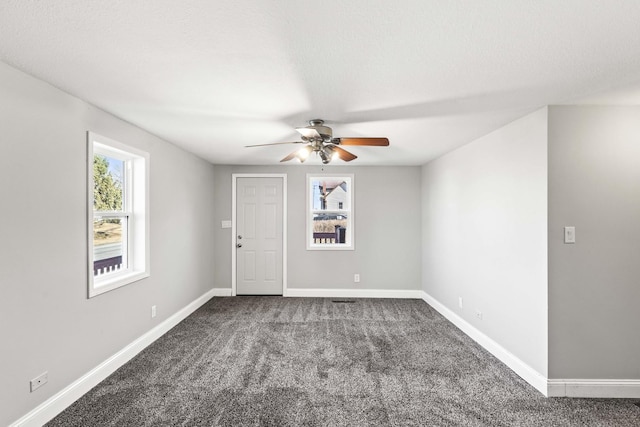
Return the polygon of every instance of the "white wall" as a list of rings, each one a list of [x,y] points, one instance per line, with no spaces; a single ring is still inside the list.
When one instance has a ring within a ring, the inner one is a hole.
[[[597,107],[555,106],[549,109],[549,377],[553,379],[619,379],[640,380],[640,308],[640,128],[640,107]],[[563,226],[576,226],[576,243],[569,245],[563,243]]]
[[[0,343],[0,425],[6,425],[22,416],[137,338],[213,287],[213,191],[214,169],[212,165],[47,84],[0,63]],[[151,277],[87,300],[87,251],[86,200],[87,188],[86,133],[87,129],[150,152]],[[45,371],[49,372],[49,382],[33,393],[29,393],[29,380]],[[158,317],[150,318],[150,305],[157,305]]]
[[[231,185],[233,173],[286,173],[288,177],[288,288],[299,289],[340,289],[419,290],[421,281],[420,200],[420,167],[324,166],[324,173],[354,174],[355,202],[354,230],[355,234],[355,251],[307,251],[305,238],[306,202],[306,173],[321,173],[321,166],[216,166],[216,217],[216,260],[220,266],[231,266],[231,229],[220,229],[220,220],[231,220]],[[231,268],[217,268],[215,274],[215,287],[222,288],[231,288]],[[361,283],[353,283],[353,277],[358,272],[361,277]]]
[[[543,377],[547,376],[547,109],[543,108],[422,167],[423,264],[423,291],[515,356]],[[463,297],[463,308],[459,308],[458,297]],[[476,316],[476,310],[482,311],[482,320]]]

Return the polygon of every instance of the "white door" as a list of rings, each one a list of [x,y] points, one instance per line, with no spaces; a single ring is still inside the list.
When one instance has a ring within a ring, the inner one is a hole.
[[[283,177],[238,177],[236,187],[236,278],[237,288],[236,295],[283,295],[283,289]]]

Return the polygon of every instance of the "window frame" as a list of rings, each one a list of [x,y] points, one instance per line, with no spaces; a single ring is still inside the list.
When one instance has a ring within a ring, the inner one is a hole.
[[[306,177],[306,236],[307,250],[355,250],[355,197],[354,174],[313,174],[309,173]],[[320,180],[345,181],[347,185],[347,201],[347,208],[327,210],[328,209],[313,209],[313,182]],[[315,243],[313,236],[314,223],[313,216],[320,212],[341,215],[345,215],[347,219],[347,225],[345,235],[345,243]]]
[[[87,132],[87,165],[88,175],[87,219],[88,299],[124,286],[150,276],[149,231],[149,153],[92,132]],[[124,218],[123,231],[123,250],[122,259],[124,268],[98,276],[94,276],[94,221],[95,217],[110,217]],[[93,166],[95,153],[123,161],[124,165],[123,172],[123,206],[122,211],[94,211],[94,183]]]

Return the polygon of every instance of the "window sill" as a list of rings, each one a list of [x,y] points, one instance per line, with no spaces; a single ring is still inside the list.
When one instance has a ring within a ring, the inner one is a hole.
[[[104,293],[143,279],[150,276],[149,272],[145,271],[135,271],[133,272],[127,272],[113,275],[109,277],[105,277],[97,279],[92,279],[89,290],[89,298],[91,298]]]
[[[332,250],[341,251],[350,250],[354,250],[354,248],[352,245],[348,246],[342,245],[333,245],[327,244],[329,245],[318,245],[308,246],[307,249],[308,250],[312,251],[317,250]]]

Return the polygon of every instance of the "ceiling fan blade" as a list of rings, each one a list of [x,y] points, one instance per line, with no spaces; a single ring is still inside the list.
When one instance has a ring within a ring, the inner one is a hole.
[[[321,136],[317,130],[313,128],[303,127],[299,128],[296,128],[296,132],[297,131],[303,136],[309,139],[316,138],[321,138]]]
[[[332,141],[333,144],[341,145],[364,146],[388,146],[389,142],[388,138],[334,138]]]
[[[294,144],[303,143],[303,141],[295,141],[291,142],[282,142],[272,143],[260,144],[250,145],[246,145],[245,148],[253,147],[266,146],[276,145],[289,144]]]
[[[296,158],[302,163],[305,161],[313,150],[311,146],[307,145],[291,153],[282,159],[280,162],[283,162],[288,161],[294,158]]]
[[[296,155],[298,152],[298,150],[296,150],[285,157],[281,160],[279,161],[281,162],[285,162],[291,160],[296,157]]]
[[[337,146],[333,146],[332,148],[334,152],[336,152],[341,160],[348,162],[353,160],[357,158],[357,156]]]

